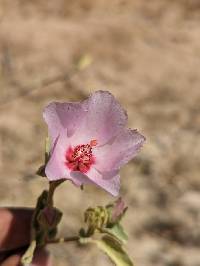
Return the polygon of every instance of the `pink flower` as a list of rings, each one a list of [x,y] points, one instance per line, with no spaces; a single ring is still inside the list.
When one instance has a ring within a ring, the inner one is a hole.
[[[45,109],[43,115],[48,127],[51,140],[51,147],[50,158],[46,166],[45,171],[47,178],[51,181],[58,180],[62,178],[71,180],[74,184],[79,186],[88,183],[93,183],[101,187],[115,196],[119,194],[120,182],[119,169],[136,155],[144,142],[145,138],[135,130],[127,129],[127,114],[113,96],[113,95],[106,91],[97,91],[91,95],[88,99],[82,102],[68,103],[51,102]]]

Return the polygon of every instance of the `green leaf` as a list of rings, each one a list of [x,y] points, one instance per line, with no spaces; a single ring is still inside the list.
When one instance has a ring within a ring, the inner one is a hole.
[[[124,245],[127,242],[128,238],[128,237],[123,228],[118,222],[117,225],[116,223],[113,227],[109,228],[106,228],[102,230],[103,232],[108,234],[114,237],[118,240],[122,242]]]
[[[133,264],[127,253],[125,252],[120,244],[111,237],[107,236],[105,236],[98,240],[90,238],[81,239],[80,243],[85,244],[92,243],[97,245],[97,247],[105,253],[106,253],[109,258],[110,258],[112,262],[114,262],[116,266],[133,266]]]

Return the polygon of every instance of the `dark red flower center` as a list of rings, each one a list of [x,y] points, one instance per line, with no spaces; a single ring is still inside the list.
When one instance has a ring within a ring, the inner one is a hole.
[[[84,144],[78,145],[75,147],[74,148],[70,147],[67,149],[65,157],[66,157],[66,161],[65,163],[68,168],[73,171],[79,171],[83,173],[86,173],[90,168],[93,163],[94,165],[95,159],[92,152],[92,147],[96,146],[97,145],[97,141],[96,140],[92,140],[91,142],[90,140],[90,144]]]

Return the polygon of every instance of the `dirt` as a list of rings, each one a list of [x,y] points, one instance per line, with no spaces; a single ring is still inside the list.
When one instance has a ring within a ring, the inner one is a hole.
[[[200,74],[200,5],[198,0],[177,0],[173,1],[161,0],[107,1],[93,0],[66,1],[62,0],[45,2],[40,0],[31,1],[1,0],[0,5],[0,181],[0,206],[34,206],[37,197],[42,190],[47,187],[47,181],[43,178],[36,176],[35,171],[43,161],[44,141],[47,131],[46,126],[42,118],[42,111],[45,105],[51,101],[78,101],[87,97],[93,90],[106,89],[113,93],[129,113],[129,127],[138,129],[146,136],[147,141],[140,155],[121,170],[121,194],[125,199],[129,209],[123,223],[129,235],[127,249],[136,266],[200,266],[200,183],[199,179],[200,161]],[[59,234],[72,235],[83,225],[83,210],[87,207],[106,203],[113,200],[107,193],[95,187],[88,187],[81,191],[67,181],[58,190],[55,203],[65,212]],[[81,248],[72,244],[63,244],[49,247],[56,266],[77,265],[110,265],[108,259],[94,248]],[[82,69],[77,63],[78,58],[86,58],[92,63]]]

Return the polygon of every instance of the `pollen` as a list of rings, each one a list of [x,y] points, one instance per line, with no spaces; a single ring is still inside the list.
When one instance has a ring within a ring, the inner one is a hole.
[[[65,164],[70,170],[75,171],[79,171],[83,173],[86,173],[90,168],[93,163],[94,165],[95,159],[92,152],[93,147],[97,145],[97,141],[96,140],[92,140],[91,139],[90,144],[84,144],[78,145],[75,147],[74,148],[70,147],[68,149],[66,152],[66,160]]]

